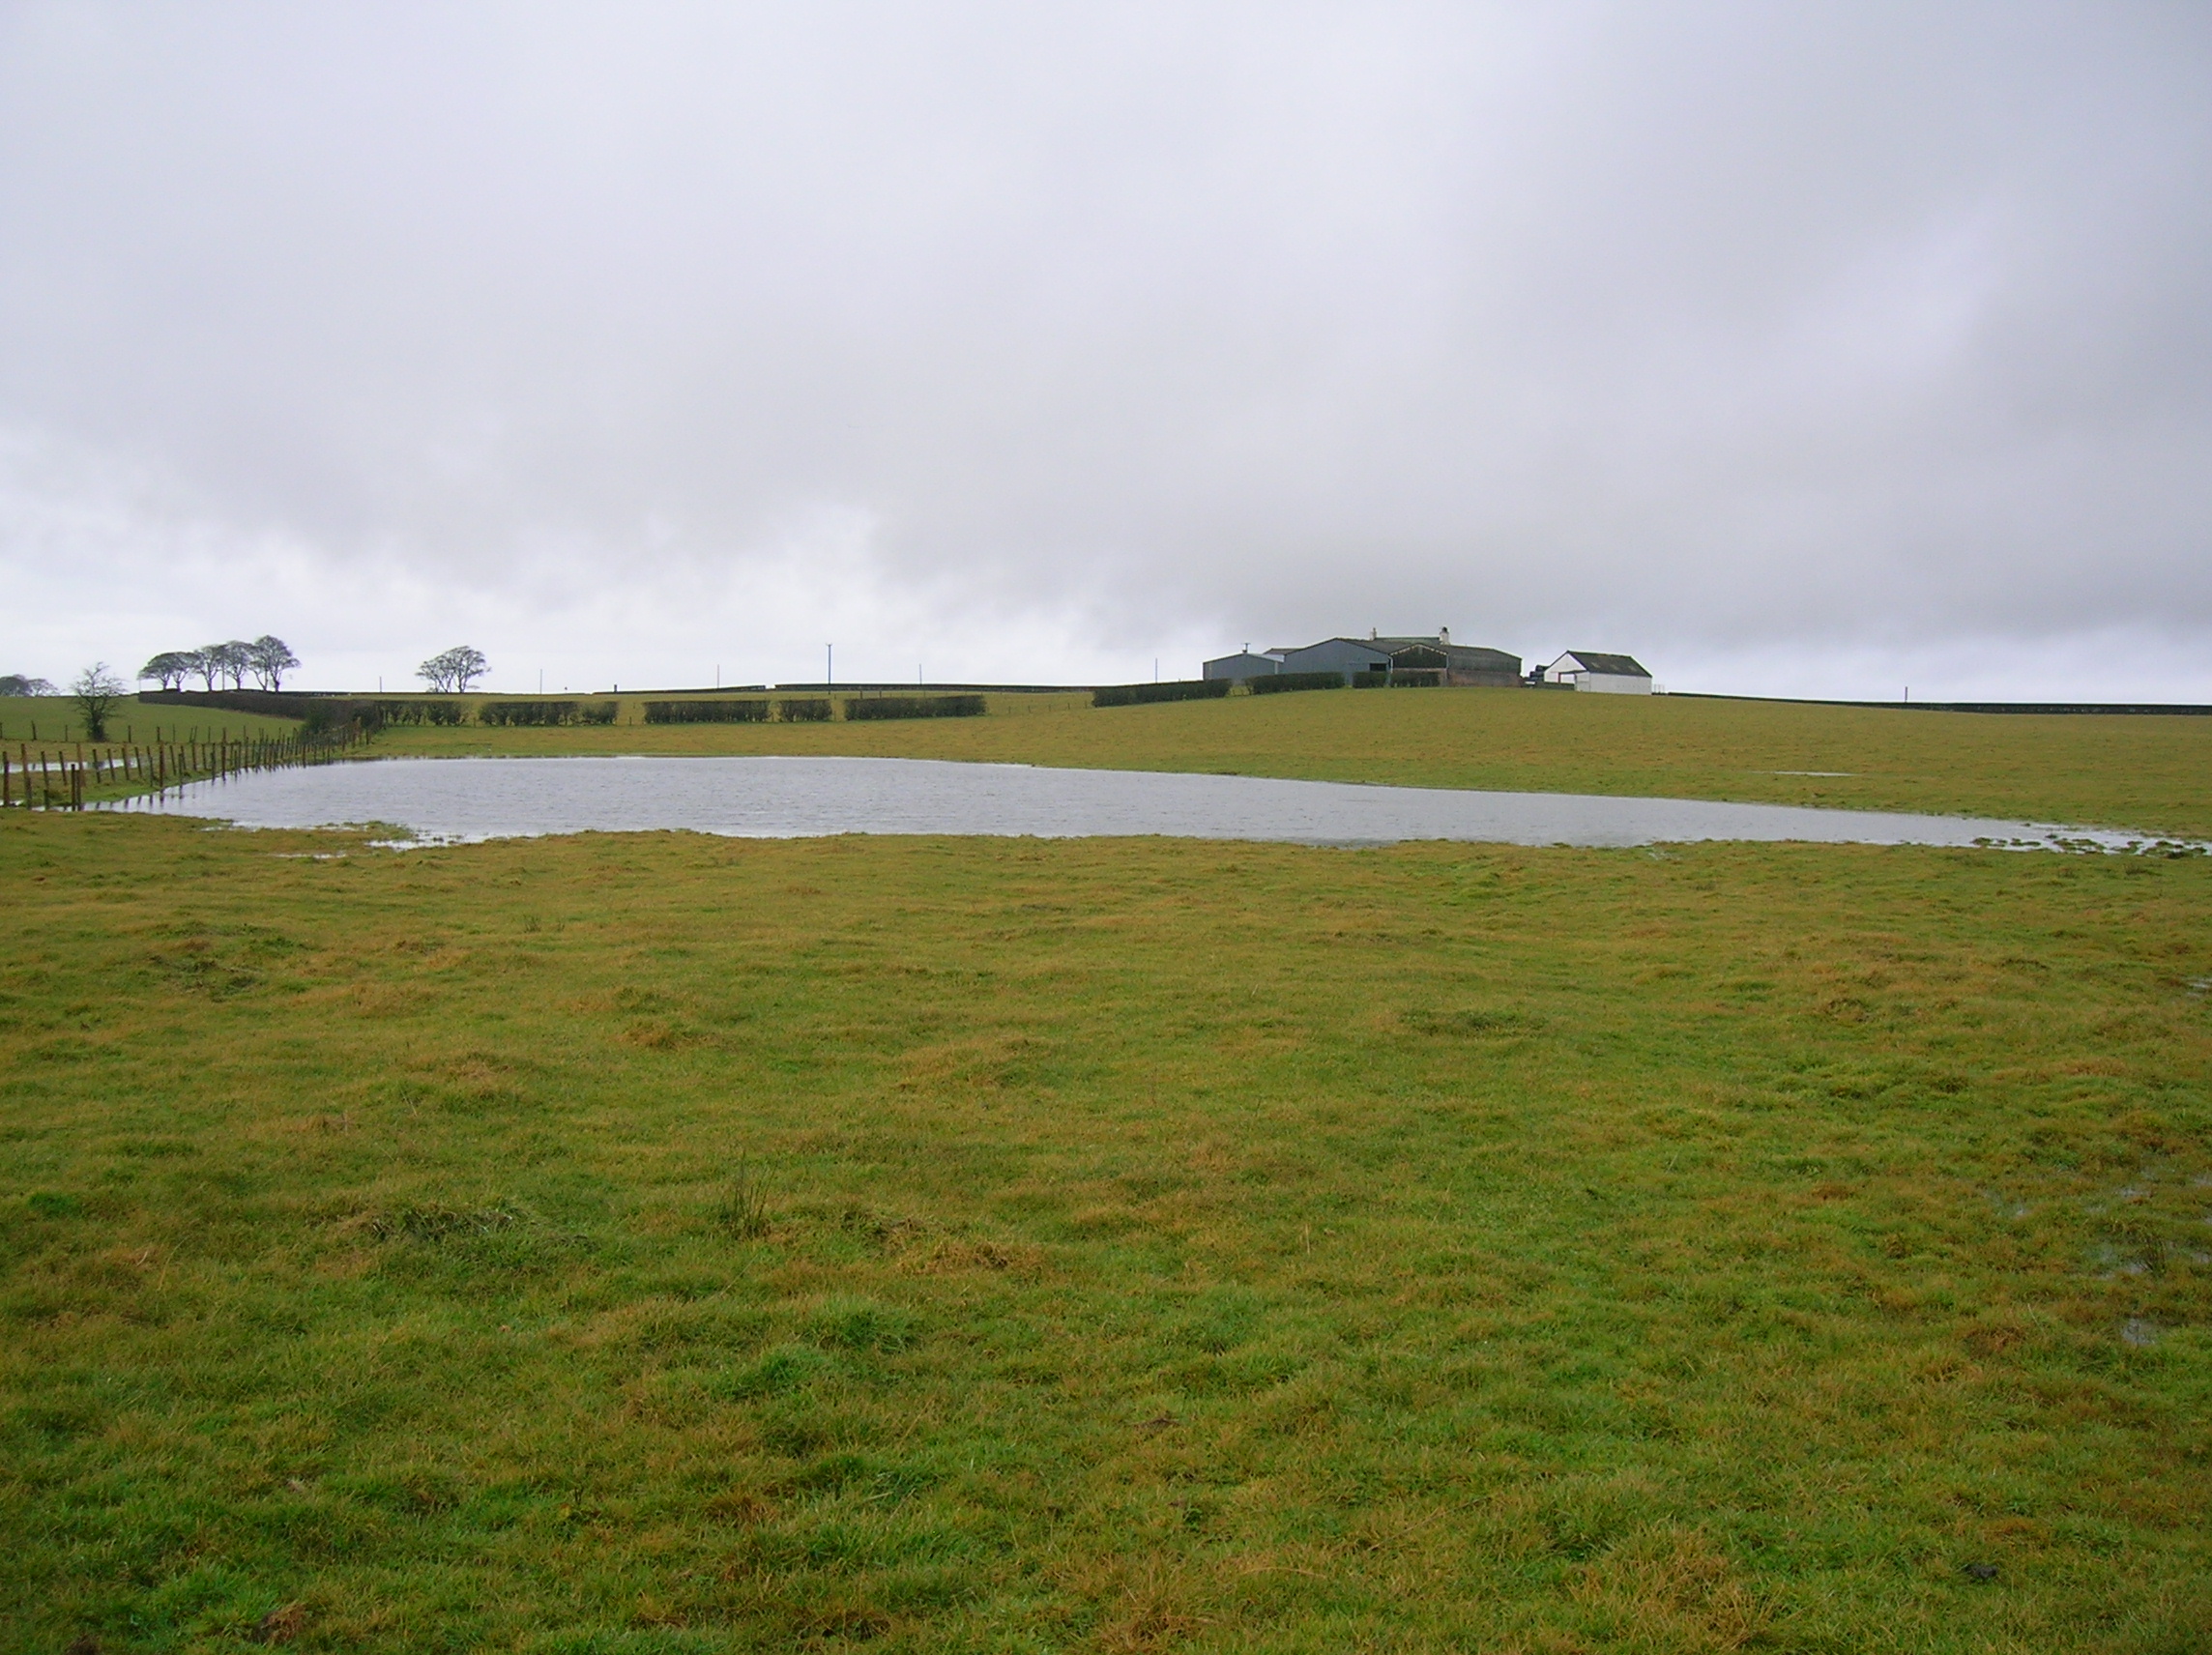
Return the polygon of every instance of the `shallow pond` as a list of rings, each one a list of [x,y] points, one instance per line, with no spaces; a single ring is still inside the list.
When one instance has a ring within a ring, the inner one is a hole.
[[[734,836],[793,837],[846,833],[1072,836],[1158,835],[1344,845],[1428,839],[1609,847],[1706,840],[2127,847],[2143,836],[2002,821],[1663,798],[1424,789],[1207,774],[1079,769],[859,757],[538,758],[379,760],[251,772],[106,807],[223,819],[256,828],[371,823],[403,825],[412,843],[576,832],[684,829]]]

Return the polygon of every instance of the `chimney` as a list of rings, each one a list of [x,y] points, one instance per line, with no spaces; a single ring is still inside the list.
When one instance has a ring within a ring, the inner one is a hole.
[[[1450,642],[1449,627],[1440,627],[1439,642],[1447,646]]]

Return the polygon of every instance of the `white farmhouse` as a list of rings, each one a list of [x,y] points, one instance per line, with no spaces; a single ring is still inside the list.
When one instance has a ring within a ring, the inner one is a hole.
[[[1648,695],[1655,689],[1651,674],[1630,655],[1576,650],[1563,654],[1543,670],[1544,682],[1571,685],[1578,690]]]

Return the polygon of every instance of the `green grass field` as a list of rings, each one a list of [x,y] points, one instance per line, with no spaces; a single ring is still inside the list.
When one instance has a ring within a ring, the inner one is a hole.
[[[2193,835],[2212,835],[2212,717],[1992,715],[1667,697],[1628,697],[1521,690],[1451,689],[1316,692],[1094,711],[1079,697],[993,696],[990,717],[902,722],[522,729],[400,727],[378,739],[377,751],[390,754],[712,753],[853,753],[1105,768],[1193,770],[1428,786],[1671,796],[2049,820]],[[625,718],[640,715],[626,696]]]
[[[158,740],[211,740],[225,732],[233,739],[288,734],[299,728],[295,721],[218,710],[143,703],[133,696],[120,699],[109,716],[108,737],[112,742],[153,743]],[[78,709],[67,696],[48,697],[0,697],[0,746],[73,744],[87,739]]]
[[[1361,852],[1199,842],[587,836],[391,854],[342,834],[222,832],[169,819],[0,813],[0,1649],[1084,1650],[2197,1652],[2212,1631],[2212,858],[1789,846],[1599,852],[1424,845]],[[2195,719],[2118,721],[2112,777],[2052,721],[1870,714],[1731,723],[1731,705],[1466,692],[1340,695],[772,734],[977,758],[1087,750],[1089,763],[1358,767],[1432,781],[1498,766],[1619,783],[1609,750],[1692,786],[1775,761],[1784,742],[2029,815],[2203,822]],[[1983,731],[1950,767],[1916,740]],[[759,731],[609,731],[707,744]],[[1555,756],[1531,720],[1570,716]]]

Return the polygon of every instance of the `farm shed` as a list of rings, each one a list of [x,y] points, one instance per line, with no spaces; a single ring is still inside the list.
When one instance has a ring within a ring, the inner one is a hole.
[[[1390,682],[1510,687],[1519,684],[1522,668],[1520,657],[1499,650],[1453,644],[1447,628],[1433,636],[1372,634],[1367,640],[1338,637],[1305,647],[1279,652],[1283,673],[1338,671],[1350,674],[1386,673]]]
[[[1563,654],[1542,671],[1545,682],[1572,685],[1575,689],[1609,693],[1650,694],[1655,690],[1651,674],[1633,657],[1624,654],[1574,650]]]
[[[1201,676],[1206,680],[1229,679],[1235,681],[1274,675],[1281,670],[1281,653],[1255,653],[1248,650],[1240,653],[1205,661]]]

